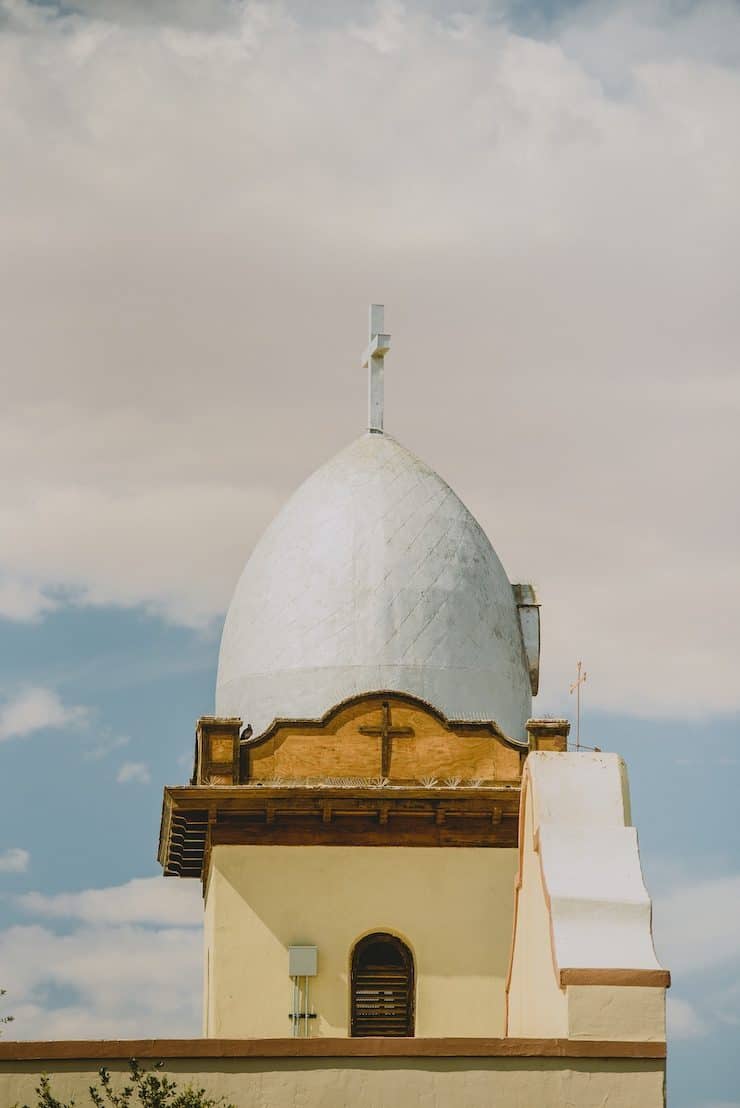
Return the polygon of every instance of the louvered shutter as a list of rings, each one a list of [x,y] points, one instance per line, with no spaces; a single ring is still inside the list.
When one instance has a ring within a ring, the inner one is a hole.
[[[409,950],[395,936],[377,934],[366,937],[355,949],[353,960],[352,987],[352,1035],[356,1037],[381,1036],[408,1037],[414,1034],[413,975],[413,960]]]

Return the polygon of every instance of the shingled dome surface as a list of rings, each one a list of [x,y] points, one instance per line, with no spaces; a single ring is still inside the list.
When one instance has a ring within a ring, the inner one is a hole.
[[[495,720],[512,738],[525,738],[524,724],[531,711],[531,692],[514,595],[505,571],[482,528],[446,483],[437,474],[386,434],[365,434],[312,474],[288,501],[257,544],[244,569],[228,611],[221,643],[216,694],[216,714],[242,718],[259,735],[276,718],[317,719],[347,696],[379,690],[406,692],[423,698],[450,718]]]

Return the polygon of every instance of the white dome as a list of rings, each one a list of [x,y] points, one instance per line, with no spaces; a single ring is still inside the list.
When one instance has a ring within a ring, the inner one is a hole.
[[[511,584],[484,531],[455,494],[437,474],[386,434],[365,434],[320,468],[301,485],[265,532],[246,564],[228,611],[221,642],[215,708],[219,716],[241,717],[259,735],[275,718],[316,719],[349,695],[380,690],[405,692],[424,699],[451,719],[494,719],[508,736],[525,738],[525,722],[531,712],[531,690],[517,610]]]

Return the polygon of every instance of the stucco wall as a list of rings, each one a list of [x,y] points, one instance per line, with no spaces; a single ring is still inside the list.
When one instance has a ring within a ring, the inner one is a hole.
[[[182,1086],[190,1083],[241,1108],[292,1108],[300,1102],[301,1108],[398,1108],[448,1108],[520,1108],[541,1105],[551,1108],[603,1108],[661,1108],[664,1104],[664,1061],[643,1059],[473,1058],[443,1058],[271,1059],[181,1059],[168,1061],[165,1072]],[[0,1062],[0,1103],[4,1107],[19,1104],[37,1105],[33,1094],[40,1071],[50,1074],[54,1093],[63,1100],[74,1097],[79,1108],[90,1105],[87,1090],[102,1062],[70,1062],[22,1063]],[[107,1067],[125,1079],[126,1063],[112,1060]]]
[[[665,990],[670,976],[657,962],[652,941],[650,900],[642,878],[636,831],[626,823],[630,814],[626,767],[617,755],[599,752],[562,753],[535,751],[528,756],[523,776],[520,824],[520,859],[508,1007],[508,1034],[515,1036],[566,1036],[571,1039],[665,1041]]]
[[[287,948],[293,944],[315,944],[319,951],[319,972],[311,986],[311,1001],[318,1018],[309,1023],[311,1035],[338,1036],[348,1035],[350,953],[358,938],[374,930],[391,931],[405,940],[414,954],[416,974],[416,1036],[499,1036],[505,1033],[505,984],[513,921],[513,884],[517,861],[516,850],[467,848],[216,846],[212,852],[206,904],[205,955],[208,990],[204,1034],[213,1037],[280,1037],[290,1033],[289,1015],[291,996]]]
[[[568,1038],[576,1038],[648,1042],[664,1042],[666,1037],[665,1006],[665,989],[646,987],[616,987],[590,985],[586,986],[570,986],[566,989],[568,1013]]]
[[[530,794],[525,792],[522,801],[523,832],[521,838],[522,859],[515,939],[513,944],[507,1034],[514,1036],[565,1036],[569,1035],[567,997],[556,976],[550,929],[550,915],[542,879],[539,856],[534,848],[533,821],[533,807]]]

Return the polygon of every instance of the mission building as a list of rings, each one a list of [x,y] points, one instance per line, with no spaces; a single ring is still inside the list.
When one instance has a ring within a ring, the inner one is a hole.
[[[202,882],[205,920],[203,1027],[201,1040],[124,1044],[37,1044],[24,1072],[54,1071],[54,1057],[65,1057],[70,1088],[83,1088],[91,1065],[123,1066],[130,1055],[165,1059],[168,1068],[242,1106],[490,1106],[660,1107],[664,1102],[665,992],[670,977],[656,959],[624,764],[616,754],[569,749],[567,720],[532,717],[540,665],[540,606],[532,584],[510,581],[485,532],[442,478],[383,431],[383,367],[390,345],[379,306],[372,306],[368,352],[369,430],[303,482],[249,556],[228,611],[220,647],[215,712],[198,720],[191,783],[165,788],[159,854],[166,876]]]

